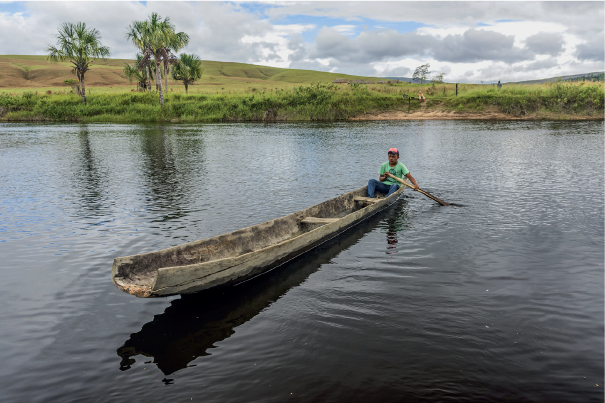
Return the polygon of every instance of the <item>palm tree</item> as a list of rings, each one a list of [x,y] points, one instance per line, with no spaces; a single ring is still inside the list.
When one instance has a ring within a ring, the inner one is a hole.
[[[153,70],[148,62],[144,68],[142,72],[138,67],[143,57],[140,53],[137,53],[135,63],[131,65],[125,62],[123,70],[128,80],[132,83],[133,79],[137,81],[137,89],[142,88],[144,90],[148,88],[149,77],[151,76],[153,79]]]
[[[127,38],[133,42],[138,48],[142,50],[143,58],[139,64],[140,69],[153,57],[156,65],[156,80],[158,87],[160,102],[162,108],[164,103],[161,76],[160,66],[163,62],[165,68],[172,58],[171,50],[177,51],[187,45],[189,40],[189,36],[182,32],[175,32],[175,27],[167,17],[162,21],[160,16],[154,12],[149,16],[149,20],[145,21],[135,21],[128,27]]]
[[[200,79],[204,71],[199,57],[193,54],[190,55],[186,54],[181,54],[180,59],[175,64],[172,70],[172,78],[177,81],[182,81],[185,86],[186,92],[188,94],[188,86],[197,80]]]
[[[148,47],[145,36],[145,26],[144,22],[136,21],[128,25],[128,30],[126,34],[126,38],[132,41],[135,46],[143,53]],[[148,59],[144,66],[140,67],[140,62],[143,60],[137,58],[137,69],[145,71],[145,76],[147,80],[147,84],[145,87],[151,92],[150,74],[153,70],[149,68],[149,61]]]
[[[168,91],[168,75],[170,74],[171,70],[170,66],[171,64],[175,64],[178,60],[174,54],[172,54],[171,49],[167,49],[168,51],[169,56],[168,58],[163,60],[164,66],[165,87],[166,91]]]
[[[80,83],[81,93],[83,104],[86,105],[86,99],[84,79],[85,73],[90,70],[90,66],[95,58],[107,59],[110,53],[109,48],[100,44],[100,34],[98,30],[94,29],[86,30],[86,24],[82,22],[78,22],[77,24],[67,23],[62,24],[57,35],[57,46],[48,45],[47,51],[48,53],[47,59],[52,62],[56,62],[68,60],[74,65],[72,72],[76,75]]]

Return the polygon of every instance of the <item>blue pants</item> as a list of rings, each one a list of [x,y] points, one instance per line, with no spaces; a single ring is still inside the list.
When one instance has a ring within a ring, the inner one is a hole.
[[[386,197],[390,196],[393,193],[399,189],[399,185],[395,184],[387,185],[375,179],[369,179],[368,184],[367,191],[368,197],[373,198],[376,190],[380,191],[379,192],[387,194]]]

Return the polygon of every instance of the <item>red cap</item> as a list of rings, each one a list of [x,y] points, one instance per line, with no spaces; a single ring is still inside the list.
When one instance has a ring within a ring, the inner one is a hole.
[[[398,151],[397,148],[391,148],[388,151],[388,153],[400,154],[399,153]]]

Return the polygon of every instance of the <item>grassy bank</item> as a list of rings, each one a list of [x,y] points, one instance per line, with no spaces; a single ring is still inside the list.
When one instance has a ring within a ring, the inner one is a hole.
[[[288,89],[281,89],[268,91],[252,89],[247,92],[211,94],[190,94],[170,93],[165,96],[165,105],[162,110],[158,104],[157,94],[153,92],[91,95],[87,98],[87,105],[83,106],[79,97],[72,94],[51,94],[37,95],[33,93],[25,93],[19,96],[7,95],[0,95],[0,107],[4,108],[2,120],[42,120],[96,122],[153,122],[177,119],[188,122],[219,121],[267,121],[343,120],[369,110],[387,109],[403,105],[403,100],[394,93],[371,92],[361,88],[337,87],[333,85],[316,84]]]
[[[443,102],[443,106],[450,109],[460,111],[481,111],[486,107],[494,106],[501,112],[516,117],[520,117],[529,115],[552,114],[560,114],[569,117],[582,117],[591,116],[603,118],[604,108],[604,88],[603,83],[588,83],[556,82],[554,83],[527,85],[510,85],[504,86],[500,89],[494,88],[477,88],[464,92],[457,97],[451,97],[441,98],[437,96],[432,98],[433,103]]]
[[[88,104],[84,107],[77,95],[65,92],[0,94],[0,121],[32,121],[129,122],[154,122],[169,121],[192,122],[241,121],[289,121],[344,120],[362,115],[390,111],[407,111],[408,103],[401,95],[406,94],[416,96],[420,89],[428,99],[424,105],[415,100],[411,104],[412,110],[427,109],[439,109],[460,112],[480,112],[486,108],[493,108],[512,117],[533,116],[540,118],[551,117],[555,114],[563,119],[588,118],[603,118],[604,83],[569,83],[560,82],[548,84],[505,86],[501,89],[492,86],[474,85],[459,85],[457,96],[455,84],[431,85],[405,84],[393,85],[351,85],[315,84],[290,88],[260,89],[252,86],[239,91],[216,91],[210,94],[185,94],[176,90],[165,95],[165,107],[161,110],[156,92],[97,93],[94,89],[87,99]]]

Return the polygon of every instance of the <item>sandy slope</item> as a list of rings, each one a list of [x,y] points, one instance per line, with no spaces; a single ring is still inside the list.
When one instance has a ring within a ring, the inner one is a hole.
[[[392,111],[376,114],[368,114],[353,118],[349,120],[449,120],[472,119],[505,120],[521,120],[536,119],[536,117],[521,117],[519,118],[511,116],[498,112],[460,112],[437,110],[423,110],[409,113],[398,111]]]
[[[494,108],[491,109],[485,108],[481,111],[465,111],[461,112],[432,108],[427,108],[424,106],[419,110],[409,112],[405,111],[389,111],[371,114],[365,114],[348,120],[356,121],[387,120],[462,120],[466,119],[485,120],[603,120],[604,116],[595,115],[591,116],[558,114],[550,113],[534,113],[518,117],[500,112]]]

